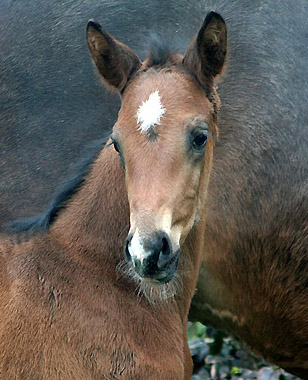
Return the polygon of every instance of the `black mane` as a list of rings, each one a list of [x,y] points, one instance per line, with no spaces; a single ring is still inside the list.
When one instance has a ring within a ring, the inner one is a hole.
[[[152,34],[150,38],[150,49],[149,49],[147,57],[148,63],[150,67],[155,66],[161,66],[165,65],[169,62],[170,62],[172,55],[170,48],[166,40],[162,37],[157,34]]]
[[[74,169],[74,174],[65,181],[58,189],[44,212],[34,216],[18,219],[8,224],[7,231],[11,233],[31,233],[46,232],[57,218],[60,211],[66,206],[67,202],[78,190],[83,183],[90,170],[92,164],[99,154],[103,147],[106,143],[106,139],[96,141],[92,144],[89,147],[87,156],[80,160],[76,165]]]

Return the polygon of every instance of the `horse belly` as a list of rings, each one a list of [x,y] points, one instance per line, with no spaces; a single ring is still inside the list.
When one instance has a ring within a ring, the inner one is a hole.
[[[219,262],[219,270],[211,269],[211,260],[203,262],[198,281],[198,290],[192,302],[190,313],[190,319],[200,321],[205,324],[227,331],[243,342],[256,353],[273,363],[294,373],[308,374],[308,312],[307,293],[302,284],[298,285],[289,275],[289,282],[282,287],[283,273],[281,268],[266,263],[263,268],[258,268],[257,263],[251,264],[252,271],[241,269],[241,262],[235,260],[231,250],[223,260],[223,255],[217,251],[216,256],[222,255]],[[230,271],[230,266],[235,269]],[[298,290],[301,285],[302,291]]]

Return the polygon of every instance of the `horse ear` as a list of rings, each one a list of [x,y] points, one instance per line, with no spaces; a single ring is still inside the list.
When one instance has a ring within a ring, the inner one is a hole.
[[[90,20],[87,25],[87,43],[90,53],[95,64],[105,83],[121,93],[125,87],[129,79],[132,75],[141,66],[141,62],[137,55],[128,47],[115,39],[108,33],[97,23],[92,20]]]
[[[183,62],[184,66],[193,74],[202,86],[208,87],[212,87],[214,81],[217,76],[222,73],[226,58],[227,48],[227,29],[224,19],[217,13],[212,12],[208,13],[198,34],[188,47],[185,54]]]

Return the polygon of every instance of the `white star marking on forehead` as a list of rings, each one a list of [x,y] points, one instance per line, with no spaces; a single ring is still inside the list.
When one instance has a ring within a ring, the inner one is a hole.
[[[137,119],[137,123],[141,123],[139,128],[143,134],[147,132],[156,125],[159,125],[161,117],[163,116],[166,110],[163,108],[158,90],[150,94],[149,98],[139,106],[136,117]]]

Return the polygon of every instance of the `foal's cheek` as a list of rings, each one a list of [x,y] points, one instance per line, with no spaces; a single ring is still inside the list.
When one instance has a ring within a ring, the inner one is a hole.
[[[184,242],[187,236],[195,223],[197,213],[198,209],[197,195],[195,194],[196,195],[190,198],[180,205],[180,214],[177,215],[178,219],[181,221],[179,226],[178,227],[181,232],[180,235],[180,244],[181,246]]]
[[[184,243],[194,224],[194,216],[191,216],[190,220],[189,218],[189,223],[183,228],[180,240],[180,245],[182,246]]]

